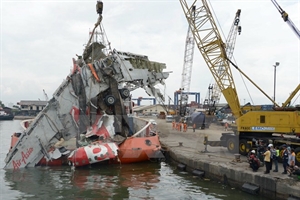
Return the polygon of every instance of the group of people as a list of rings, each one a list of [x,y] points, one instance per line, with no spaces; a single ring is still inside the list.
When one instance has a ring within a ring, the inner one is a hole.
[[[280,154],[278,147],[274,147],[273,144],[269,144],[267,147],[261,146],[264,148],[258,148],[256,154],[255,150],[250,151],[248,157],[248,161],[253,171],[255,172],[259,169],[258,168],[264,165],[265,165],[265,174],[269,174],[272,169],[273,163],[275,168],[272,172],[278,172],[278,161]],[[281,154],[284,172],[283,170],[282,174],[289,174],[289,176],[300,170],[295,164],[295,152],[293,148],[291,148],[284,144],[283,146],[282,144],[282,150]],[[261,155],[263,159],[259,159],[259,155]]]
[[[292,175],[294,171],[298,170],[298,166],[295,165],[295,159],[296,155],[295,154],[295,150],[286,145],[283,145],[283,150],[282,154],[283,166],[284,170],[283,174],[289,174],[290,176]]]
[[[182,131],[182,129],[184,133],[185,132],[187,131],[187,123],[183,122],[176,122],[175,120],[173,121],[172,122],[172,129],[175,130]]]

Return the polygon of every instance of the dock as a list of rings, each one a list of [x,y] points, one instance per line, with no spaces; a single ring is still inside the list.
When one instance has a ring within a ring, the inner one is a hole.
[[[162,145],[167,152],[169,159],[177,165],[177,169],[189,172],[193,175],[208,179],[218,180],[233,187],[238,188],[246,192],[267,197],[271,199],[287,199],[291,200],[300,199],[300,182],[297,176],[293,175],[291,178],[286,174],[282,174],[283,170],[282,163],[278,163],[278,172],[273,172],[274,168],[274,163],[269,174],[264,174],[265,166],[259,168],[257,172],[253,172],[248,163],[246,156],[231,153],[224,147],[213,147],[204,145],[204,137],[207,136],[209,140],[219,140],[222,133],[225,132],[223,127],[213,122],[208,129],[196,129],[194,133],[193,130],[190,126],[186,132],[182,132],[172,129],[172,123],[167,123],[162,119],[155,119],[160,133],[160,141]]]

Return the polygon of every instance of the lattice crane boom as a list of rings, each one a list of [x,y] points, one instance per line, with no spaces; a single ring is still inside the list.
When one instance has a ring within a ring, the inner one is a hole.
[[[242,10],[238,9],[235,16],[230,30],[226,40],[226,44],[225,48],[227,57],[230,61],[232,59],[235,46],[236,40],[238,33],[240,36],[241,30],[240,21],[241,11]],[[208,105],[214,107],[215,107],[215,105],[219,104],[220,99],[222,94],[220,88],[219,88],[217,83],[216,82],[209,86],[209,91],[211,88],[212,92],[211,97],[208,98],[209,102]],[[219,67],[219,73],[222,74],[224,69],[224,68],[221,64]]]
[[[179,111],[181,116],[185,116],[186,114],[186,107],[188,103],[188,94],[190,91],[190,87],[192,71],[194,53],[194,49],[195,43],[193,35],[189,24],[188,29],[185,43],[184,60],[182,73],[182,77],[181,86],[179,90],[181,92],[180,97],[180,106]],[[192,10],[192,16],[195,12],[195,7],[193,7]],[[184,92],[185,94],[181,93]]]
[[[181,88],[186,92],[189,92],[190,90],[190,86],[192,70],[193,61],[194,53],[194,48],[195,44],[192,31],[191,30],[190,26],[188,26],[188,30],[185,43],[184,60],[182,74]]]
[[[194,56],[195,43],[193,34],[189,24],[185,42],[184,57],[182,72],[181,77],[181,85],[179,89],[180,94],[180,98],[179,115],[181,116],[185,116],[187,111],[186,109],[188,102],[189,95],[187,94],[190,92],[190,88],[192,76],[192,71]],[[196,14],[195,13],[195,7],[193,7],[192,10],[192,15]]]
[[[192,15],[192,10],[196,4],[197,0],[195,0],[191,6],[188,6],[186,0],[179,0],[189,24],[198,48],[201,53],[213,76],[218,86],[222,92],[230,107],[235,117],[239,117],[242,116],[242,113],[238,97],[229,62],[227,58],[227,54],[225,48],[225,43],[223,42],[206,0],[202,0],[202,6],[197,5],[197,7],[195,10],[195,16]],[[221,65],[222,69],[223,70],[219,70]]]

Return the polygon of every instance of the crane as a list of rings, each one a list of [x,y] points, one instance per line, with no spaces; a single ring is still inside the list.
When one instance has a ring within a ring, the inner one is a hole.
[[[209,69],[231,109],[233,114],[236,119],[236,129],[231,133],[223,133],[219,142],[214,141],[208,144],[212,146],[222,146],[227,147],[230,152],[234,153],[238,152],[243,155],[247,155],[250,149],[257,148],[257,140],[264,140],[267,142],[271,141],[278,146],[288,143],[291,147],[295,149],[296,157],[296,163],[300,163],[300,140],[296,137],[278,137],[272,133],[297,135],[300,134],[300,116],[299,114],[300,108],[294,107],[280,107],[260,89],[260,91],[272,101],[275,105],[272,110],[262,110],[243,112],[241,108],[237,92],[231,70],[230,65],[232,65],[241,72],[240,68],[235,65],[231,60],[229,60],[225,50],[226,46],[221,37],[206,0],[202,0],[202,6],[197,5],[197,8],[195,12],[195,17],[191,17],[191,9],[196,5],[197,0],[194,1],[190,7],[185,0],[179,0],[187,20],[191,27],[196,44]],[[287,100],[289,102],[295,94],[293,92]],[[223,66],[224,69],[220,73],[219,66]],[[242,73],[248,80],[252,80],[243,73]],[[258,88],[260,88],[252,81],[250,81]],[[295,92],[299,90],[299,85],[295,90]]]
[[[188,101],[188,94],[190,90],[190,86],[192,70],[194,52],[194,48],[195,44],[192,32],[190,26],[188,26],[188,29],[185,43],[184,60],[182,75],[181,88],[179,89],[180,93],[180,98],[179,115],[183,117],[186,115],[186,109]],[[192,7],[192,15],[194,15],[196,7]]]
[[[226,46],[225,46],[227,58],[230,59],[233,57],[233,54],[236,40],[238,33],[240,36],[241,32],[240,19],[241,11],[239,8],[236,13],[228,36],[226,40]],[[208,96],[205,100],[203,105],[208,107],[208,113],[212,115],[215,110],[215,105],[218,105],[221,96],[221,92],[219,87],[217,83],[214,83],[209,85],[208,90]],[[224,68],[221,64],[218,69],[220,74],[222,74],[224,69]]]
[[[136,100],[137,101],[137,105],[140,106],[141,105],[141,101],[144,100],[151,100],[154,106],[155,104],[156,106],[156,98],[152,97],[154,98],[147,98],[140,97],[136,98],[132,98],[131,100]]]
[[[222,40],[221,36],[214,21],[208,5],[206,1],[202,1],[203,5],[195,9],[195,17],[192,16],[192,11],[197,1],[197,0],[192,4],[190,8],[185,0],[180,0],[180,2],[192,31],[194,38],[199,50],[201,53],[221,91],[224,93],[233,94],[231,95],[224,95],[229,105],[233,111],[235,116],[240,117],[242,113],[239,102],[237,104],[236,94],[237,94],[231,70],[229,66],[229,61],[227,60],[227,56],[225,48],[225,44]],[[223,70],[219,70],[221,65]]]
[[[285,12],[279,5],[276,1],[277,0],[271,0],[274,5],[277,9],[281,15],[284,21],[287,22],[287,23],[294,32],[298,37],[300,40],[300,33],[299,29],[295,26],[291,19],[289,18],[288,13]]]

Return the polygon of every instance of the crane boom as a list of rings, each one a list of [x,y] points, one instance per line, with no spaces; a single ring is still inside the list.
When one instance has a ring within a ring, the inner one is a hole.
[[[186,38],[185,47],[184,57],[184,61],[182,75],[181,88],[185,89],[184,90],[184,91],[189,92],[190,88],[191,77],[193,60],[194,52],[194,48],[195,44],[192,32],[190,26],[188,26],[188,30]]]
[[[238,117],[242,116],[242,111],[240,105],[229,62],[227,58],[225,47],[226,46],[221,37],[208,5],[205,0],[202,1],[202,6],[195,8],[195,18],[192,14],[192,10],[196,3],[196,0],[193,3],[189,8],[185,0],[180,0],[181,5],[192,30],[196,44],[203,57],[209,68],[220,90],[222,91],[225,98],[233,112],[234,116]],[[221,66],[222,70],[219,70]]]
[[[184,60],[182,74],[182,78],[180,92],[181,92],[180,97],[181,97],[180,106],[179,112],[180,116],[185,116],[186,112],[186,108],[188,101],[188,93],[190,90],[191,77],[192,73],[192,69],[194,53],[194,49],[195,43],[193,35],[189,24],[188,29],[185,43]],[[195,7],[193,7],[192,10],[192,15],[196,14],[195,13]],[[182,92],[183,90],[185,93],[184,95]]]
[[[227,57],[230,61],[233,56],[237,35],[241,33],[240,19],[241,11],[239,8],[236,13],[226,41],[226,45],[225,48]],[[221,96],[221,91],[216,82],[209,86],[209,91],[212,90],[212,92],[211,97],[209,94],[207,100],[209,108],[214,107],[219,103]],[[222,74],[224,69],[224,68],[221,64],[219,67],[219,74]],[[210,92],[207,93],[210,94]]]
[[[285,12],[279,5],[276,1],[277,0],[271,0],[274,5],[277,9],[281,15],[284,21],[287,22],[287,23],[294,32],[298,37],[300,40],[300,33],[299,29],[295,26],[291,19],[289,18],[288,13]]]

